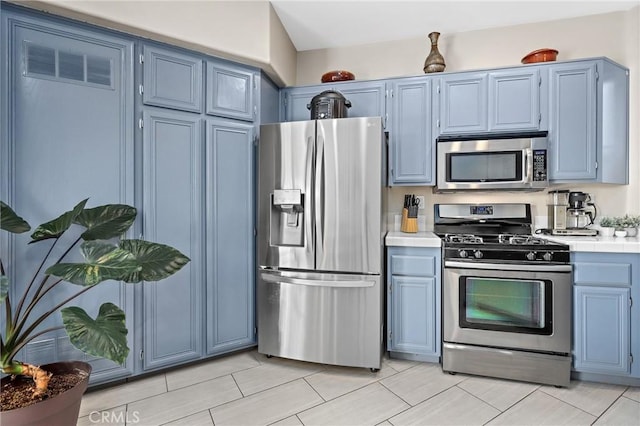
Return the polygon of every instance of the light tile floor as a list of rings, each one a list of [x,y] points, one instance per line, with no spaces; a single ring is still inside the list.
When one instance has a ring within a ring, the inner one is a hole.
[[[188,426],[261,425],[333,425],[382,425],[386,426],[419,425],[640,425],[640,388],[609,385],[587,382],[571,382],[569,389],[465,375],[450,375],[442,372],[439,365],[384,358],[380,372],[372,373],[367,369],[329,366],[277,358],[268,358],[251,350],[103,389],[87,392],[83,398],[78,425],[184,425]]]

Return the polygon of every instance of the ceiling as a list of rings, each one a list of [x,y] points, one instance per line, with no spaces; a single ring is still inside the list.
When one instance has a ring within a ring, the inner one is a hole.
[[[433,31],[444,33],[464,32],[474,30],[562,19],[631,9],[640,4],[640,0],[606,1],[584,0],[580,1],[516,0],[503,1],[459,0],[440,1],[430,0],[397,1],[385,0],[358,0],[336,1],[300,0],[270,0],[295,47],[299,51],[341,47],[421,37]]]

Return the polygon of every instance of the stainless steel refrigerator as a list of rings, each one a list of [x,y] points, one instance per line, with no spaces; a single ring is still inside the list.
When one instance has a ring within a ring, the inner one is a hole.
[[[258,176],[258,271],[257,278],[258,352],[268,355],[329,364],[380,369],[382,349],[383,307],[383,240],[385,232],[384,199],[386,153],[380,117],[316,120],[263,125],[260,129]]]

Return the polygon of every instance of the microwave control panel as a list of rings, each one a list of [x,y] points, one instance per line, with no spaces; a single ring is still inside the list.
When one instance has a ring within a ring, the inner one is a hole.
[[[533,150],[533,181],[547,181],[547,161],[546,157],[547,151],[545,150]]]

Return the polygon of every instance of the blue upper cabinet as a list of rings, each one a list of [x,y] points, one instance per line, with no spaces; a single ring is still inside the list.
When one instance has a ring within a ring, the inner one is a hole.
[[[286,88],[281,91],[281,115],[282,121],[301,121],[310,119],[310,111],[308,107],[313,97],[324,91],[335,90],[343,94],[353,105],[347,111],[347,117],[371,117],[380,116],[385,119],[385,81],[350,81],[330,84]]]
[[[391,185],[428,185],[434,183],[434,156],[435,146],[433,142],[431,130],[431,80],[425,77],[392,80],[389,84],[389,102],[390,120],[387,126],[389,133],[389,181]]]
[[[452,135],[491,132],[534,131],[543,129],[546,124],[546,118],[542,112],[541,103],[541,85],[543,81],[539,69],[535,67],[517,68],[483,72],[449,74],[441,77],[436,91],[439,99],[439,117],[436,123],[440,135]]]
[[[194,112],[202,112],[203,75],[201,58],[172,50],[149,45],[144,45],[143,50],[144,65],[143,86],[143,104]]]
[[[540,87],[542,83],[539,69],[535,68],[490,72],[488,76],[489,91],[488,131],[492,132],[503,131],[512,131],[539,130],[541,126],[542,116],[540,105]]]
[[[342,93],[346,99],[350,101],[352,106],[348,110],[348,117],[373,117],[380,116],[385,118],[385,81],[366,81],[364,82],[350,81],[333,84],[333,89]]]
[[[439,84],[440,102],[440,116],[438,124],[440,134],[456,134],[486,132],[488,128],[488,121],[487,84],[488,78],[487,73],[464,73],[462,74],[452,74],[442,77]]]
[[[206,114],[248,121],[254,121],[257,114],[257,108],[255,104],[256,93],[256,77],[252,71],[246,70],[237,66],[226,65],[212,61],[207,61],[207,91]]]
[[[629,82],[627,69],[605,59],[549,65],[548,70],[550,83],[549,88],[549,180],[556,182],[574,182],[585,183],[590,182],[624,184],[628,184],[628,156]]]

